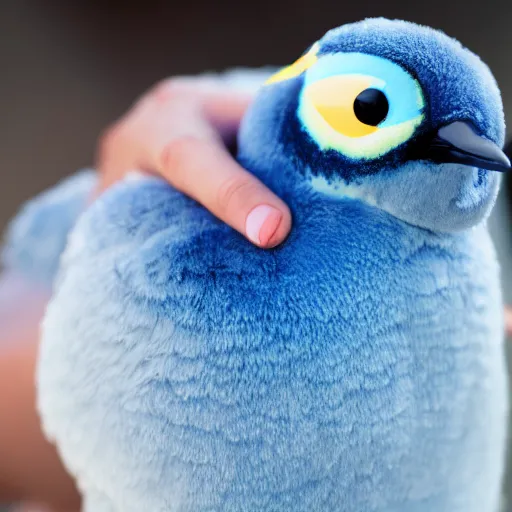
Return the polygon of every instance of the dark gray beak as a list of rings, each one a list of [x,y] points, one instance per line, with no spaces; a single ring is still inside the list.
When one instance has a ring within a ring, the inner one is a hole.
[[[509,159],[503,151],[495,144],[489,140],[478,135],[469,123],[457,121],[440,128],[435,136],[430,143],[427,149],[427,158],[438,163],[457,163],[475,167],[503,172],[507,171],[511,169],[511,164]]]

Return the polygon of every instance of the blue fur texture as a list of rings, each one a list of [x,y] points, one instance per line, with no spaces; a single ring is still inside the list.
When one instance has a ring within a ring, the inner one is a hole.
[[[43,193],[26,203],[14,220],[8,227],[1,255],[1,263],[6,270],[23,276],[40,285],[50,289],[57,272],[60,256],[66,246],[68,234],[79,216],[86,208],[87,204],[91,197],[96,180],[95,172],[85,170],[65,180],[53,189]]]
[[[264,164],[268,161],[262,158],[261,151],[269,153],[273,162],[275,152],[289,160],[293,159],[295,168],[299,170],[308,169],[313,173],[333,177],[341,177],[348,181],[364,174],[382,173],[383,168],[391,169],[402,165],[415,142],[420,143],[423,136],[452,121],[461,120],[471,122],[477,131],[500,146],[504,144],[505,129],[502,102],[496,82],[488,67],[474,54],[462,47],[460,43],[439,31],[409,23],[378,19],[370,19],[363,22],[346,25],[330,31],[320,40],[319,55],[336,52],[363,52],[387,58],[400,65],[420,82],[428,107],[425,112],[426,120],[414,135],[414,139],[390,152],[382,158],[364,162],[350,159],[336,151],[323,151],[306,135],[296,115],[298,97],[304,81],[304,74],[263,89],[257,108],[252,112],[259,117],[246,124],[250,129],[250,139],[254,141],[255,164]],[[262,172],[274,172],[273,166],[267,166]]]
[[[407,161],[404,147],[368,166],[346,161],[341,154],[323,154],[298,124],[294,108],[302,77],[264,87],[245,119],[240,135],[240,160],[288,202],[294,215],[293,231],[285,243],[270,252],[257,248],[194,202],[156,179],[144,178],[114,187],[87,210],[73,230],[44,324],[38,376],[40,410],[48,437],[56,442],[68,469],[75,475],[84,496],[85,512],[497,512],[503,466],[507,404],[498,268],[485,223],[499,184],[495,173],[467,167]],[[429,94],[427,125],[468,116],[483,135],[500,143],[504,135],[500,94],[486,67],[454,41],[434,31],[401,22],[371,20],[332,31],[320,42],[322,51],[364,51],[394,59],[413,71]]]

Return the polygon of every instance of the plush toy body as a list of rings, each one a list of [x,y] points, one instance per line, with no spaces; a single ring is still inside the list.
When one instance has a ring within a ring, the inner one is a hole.
[[[285,246],[274,252],[260,251],[162,183],[133,183],[116,190],[93,208],[80,223],[65,262],[70,271],[62,281],[47,320],[41,372],[42,406],[50,432],[57,438],[70,469],[79,477],[88,512],[153,510],[234,511],[492,511],[496,510],[504,449],[505,373],[502,361],[500,303],[496,266],[485,229],[445,236],[417,230],[359,202],[309,197],[305,216],[295,216],[295,233]],[[101,237],[97,233],[99,219],[109,222]]]
[[[497,512],[503,461],[507,396],[502,349],[502,325],[498,270],[485,222],[498,190],[498,170],[509,166],[500,150],[504,129],[499,92],[487,68],[474,56],[441,33],[401,22],[372,20],[331,31],[295,64],[271,78],[246,117],[240,136],[240,161],[286,200],[294,214],[294,228],[287,242],[273,251],[259,250],[192,201],[153,178],[127,182],[107,193],[82,216],[71,237],[45,323],[39,375],[40,405],[45,427],[83,491],[85,512],[263,512]]]

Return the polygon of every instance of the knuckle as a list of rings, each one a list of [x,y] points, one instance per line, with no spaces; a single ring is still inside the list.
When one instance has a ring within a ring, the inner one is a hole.
[[[172,180],[173,185],[178,189],[182,189],[185,181],[185,165],[187,160],[193,155],[200,151],[204,142],[192,135],[182,135],[173,138],[166,143],[163,148],[160,155],[160,166],[168,175]]]
[[[222,211],[226,212],[249,201],[251,197],[256,194],[258,188],[248,176],[240,175],[242,176],[234,176],[225,180],[218,189],[216,199],[217,207]]]
[[[115,123],[106,128],[100,136],[98,144],[98,156],[100,160],[105,158],[113,152],[115,147],[117,146],[122,136],[122,127],[120,123]]]
[[[156,84],[152,91],[152,95],[158,103],[167,103],[177,101],[190,94],[190,87],[186,80],[178,77],[172,77],[164,80]]]

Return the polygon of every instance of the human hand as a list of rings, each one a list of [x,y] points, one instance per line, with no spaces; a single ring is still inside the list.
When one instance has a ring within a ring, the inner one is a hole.
[[[263,248],[271,248],[281,243],[289,233],[291,226],[291,214],[286,204],[268,189],[256,178],[238,164],[230,154],[227,147],[234,142],[240,121],[252,98],[250,94],[232,87],[226,82],[202,78],[173,78],[160,83],[141,98],[128,113],[110,127],[100,141],[97,166],[101,174],[101,190],[107,188],[133,170],[139,170],[161,176],[177,189],[198,201],[219,218],[244,235],[255,244]]]

